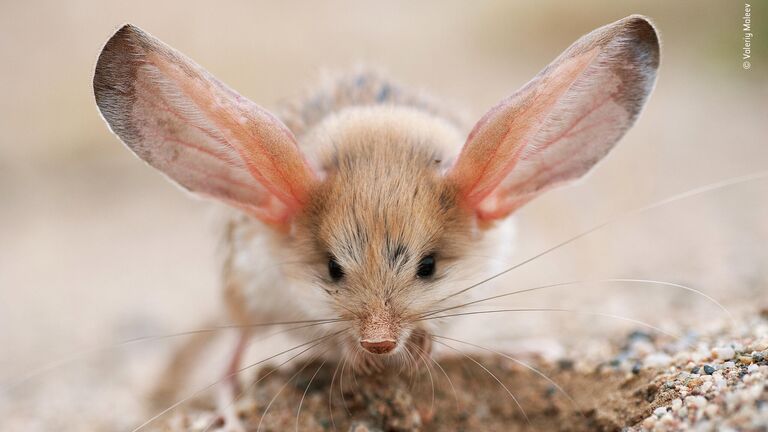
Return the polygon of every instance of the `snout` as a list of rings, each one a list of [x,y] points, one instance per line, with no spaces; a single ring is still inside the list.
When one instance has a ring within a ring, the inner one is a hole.
[[[374,354],[385,354],[390,352],[394,350],[397,344],[395,340],[389,339],[379,339],[375,340],[367,339],[361,339],[360,342],[361,346],[367,351]]]

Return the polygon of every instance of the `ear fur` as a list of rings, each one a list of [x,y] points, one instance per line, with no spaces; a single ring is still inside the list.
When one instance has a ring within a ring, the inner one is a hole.
[[[96,64],[93,86],[97,105],[111,129],[136,155],[190,191],[221,200],[269,223],[284,224],[302,207],[315,180],[315,175],[305,161],[291,132],[273,115],[229,88],[192,61],[135,26],[125,24],[106,43]]]
[[[595,30],[579,39],[528,83],[489,111],[476,125],[470,134],[460,155],[447,176],[458,185],[464,205],[475,211],[481,220],[494,220],[505,216],[547,189],[582,176],[604,157],[635,121],[654,85],[659,61],[659,41],[655,29],[645,17],[634,15]]]

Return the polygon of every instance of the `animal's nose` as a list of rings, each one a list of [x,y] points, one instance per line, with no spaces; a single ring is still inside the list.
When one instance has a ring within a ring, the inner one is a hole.
[[[396,346],[396,341],[392,340],[361,340],[360,343],[363,348],[369,352],[376,354],[385,354],[391,352]]]

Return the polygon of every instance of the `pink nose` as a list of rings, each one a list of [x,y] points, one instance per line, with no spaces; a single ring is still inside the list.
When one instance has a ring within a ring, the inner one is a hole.
[[[378,354],[383,354],[391,352],[396,346],[396,342],[393,340],[379,340],[375,341],[365,340],[361,340],[360,343],[362,347],[366,350],[371,353]]]

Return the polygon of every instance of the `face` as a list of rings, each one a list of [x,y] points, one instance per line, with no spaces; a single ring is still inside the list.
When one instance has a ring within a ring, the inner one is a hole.
[[[369,356],[393,355],[415,343],[426,350],[424,333],[426,329],[419,321],[421,315],[437,308],[440,299],[450,294],[446,287],[471,240],[470,217],[456,203],[456,188],[441,174],[442,154],[428,145],[414,147],[412,143],[378,137],[341,147],[327,159],[325,168],[328,175],[313,194],[305,214],[298,220],[296,238],[303,239],[302,249],[314,266],[313,276],[339,317],[351,320],[351,330],[345,338],[350,347]]]

